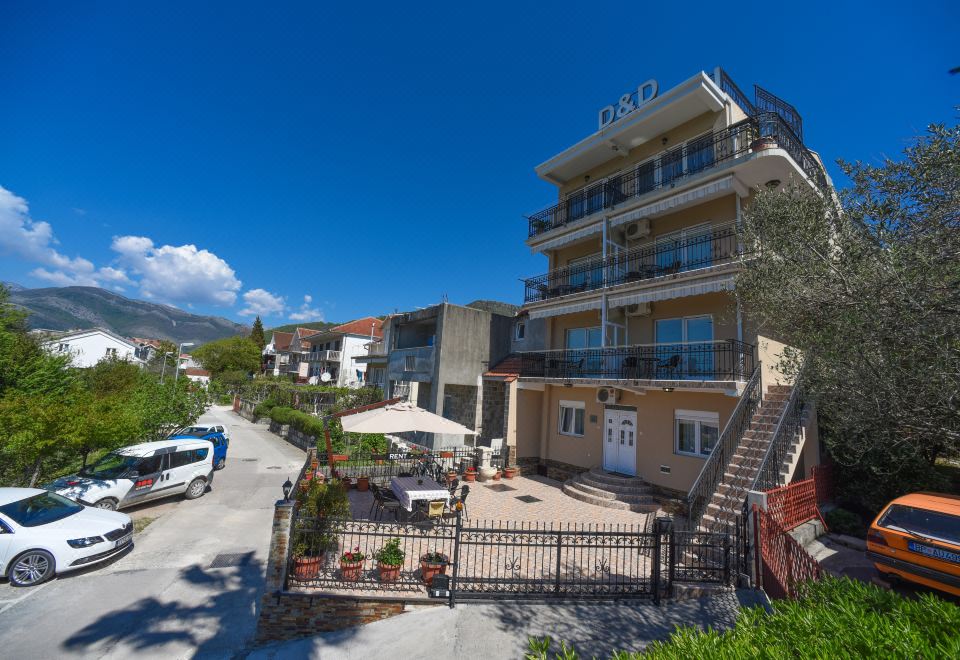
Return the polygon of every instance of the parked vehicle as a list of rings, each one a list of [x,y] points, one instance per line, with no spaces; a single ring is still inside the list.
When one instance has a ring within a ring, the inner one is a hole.
[[[867,536],[867,555],[881,574],[887,577],[894,576],[955,595],[960,596],[960,496],[931,493],[914,493],[896,499],[889,503],[873,522]]]
[[[122,508],[165,497],[182,494],[188,499],[196,499],[203,495],[213,479],[213,447],[211,441],[193,438],[181,438],[139,444],[110,452],[94,464],[83,469],[77,474],[58,479],[44,488],[86,505],[111,510]]]
[[[193,438],[207,440],[213,444],[214,450],[214,455],[213,462],[215,470],[220,470],[224,468],[229,444],[229,439],[219,432],[210,432],[205,434],[197,433],[184,433],[180,435],[171,436],[171,439],[191,439]]]
[[[13,586],[34,586],[46,581],[56,574],[71,571],[104,561],[124,551],[132,544],[133,526],[131,519],[126,514],[87,507],[55,493],[35,488],[0,488],[0,576],[6,576]]]
[[[169,437],[183,436],[184,435],[188,436],[201,437],[207,434],[214,433],[221,433],[228,441],[230,437],[229,427],[221,424],[196,424],[194,425],[182,428],[171,434]]]

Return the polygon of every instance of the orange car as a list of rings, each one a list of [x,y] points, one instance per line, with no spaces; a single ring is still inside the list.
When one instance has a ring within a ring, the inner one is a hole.
[[[894,576],[955,595],[960,597],[960,496],[932,493],[912,493],[894,500],[874,519],[867,536],[867,557],[874,562],[878,571],[885,577]]]

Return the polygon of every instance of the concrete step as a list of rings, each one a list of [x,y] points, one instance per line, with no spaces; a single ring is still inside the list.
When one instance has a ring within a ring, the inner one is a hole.
[[[659,507],[655,504],[635,504],[614,500],[610,500],[594,496],[573,487],[572,485],[565,483],[562,487],[563,492],[569,496],[580,501],[602,507],[621,510],[627,510],[639,513],[647,513],[656,511]]]
[[[629,497],[648,496],[652,490],[647,485],[639,486],[616,486],[607,484],[592,479],[588,474],[584,473],[566,482],[582,487],[585,492],[609,499],[618,499],[624,497]]]
[[[593,467],[589,471],[580,474],[581,478],[585,477],[589,478],[591,484],[599,483],[605,485],[620,487],[632,487],[641,488],[649,486],[642,479],[635,477],[623,476],[609,473],[598,467]]]
[[[632,504],[653,504],[654,500],[652,496],[648,494],[621,494],[599,489],[580,482],[574,479],[566,482],[571,488],[579,491],[591,496],[610,501],[617,501]]]

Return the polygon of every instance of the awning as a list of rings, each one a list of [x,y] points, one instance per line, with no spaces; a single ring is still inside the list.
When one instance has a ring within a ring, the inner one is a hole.
[[[529,319],[543,318],[600,309],[602,305],[601,297],[597,297],[592,299],[570,303],[563,305],[540,308],[528,309]]]
[[[533,248],[533,252],[542,252],[550,249],[554,249],[592,235],[602,233],[602,223],[594,221],[590,225],[563,235],[550,240]]]
[[[622,307],[641,303],[652,302],[702,294],[733,290],[735,279],[733,273],[716,276],[692,281],[686,281],[663,285],[647,290],[609,297],[609,307]]]
[[[476,435],[476,432],[458,423],[418,407],[408,402],[401,402],[366,411],[344,416],[340,418],[343,431],[353,433],[397,433],[419,431],[419,432],[458,435]]]
[[[731,175],[693,188],[650,204],[634,209],[621,215],[611,217],[610,222],[611,227],[622,225],[642,218],[665,214],[678,207],[694,203],[700,203],[708,198],[720,196],[733,188],[734,177]]]

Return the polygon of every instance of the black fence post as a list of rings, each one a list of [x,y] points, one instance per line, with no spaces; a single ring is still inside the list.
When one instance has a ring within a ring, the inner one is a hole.
[[[456,591],[458,584],[461,532],[462,534],[462,512],[458,509],[456,513],[456,523],[453,542],[453,559],[450,586],[449,607],[454,609],[455,603]]]
[[[660,519],[656,519],[654,523],[654,542],[650,581],[654,605],[660,605],[660,566],[661,544],[661,538]]]
[[[556,555],[556,562],[555,589],[555,593],[559,593],[561,586],[561,570],[562,562],[561,564],[562,541],[562,531],[558,530],[557,534]]]

